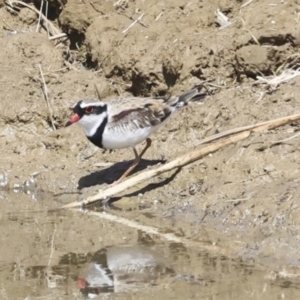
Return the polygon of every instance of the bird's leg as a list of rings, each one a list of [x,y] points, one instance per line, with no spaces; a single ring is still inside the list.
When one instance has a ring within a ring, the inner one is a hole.
[[[121,178],[112,184],[116,184],[120,182],[132,172],[136,167],[139,163],[142,157],[150,146],[151,146],[152,140],[149,138],[147,138],[146,141],[146,145],[145,147],[139,155],[138,154],[135,148],[136,147],[133,147],[134,155],[135,153],[135,158],[132,164],[125,172],[125,173],[120,177]]]
[[[134,168],[138,165],[140,161],[140,157],[137,152],[135,148],[136,147],[133,147],[134,155],[135,153],[135,158],[132,164],[125,172],[120,178],[120,179],[117,180],[116,184],[120,182],[126,177],[130,174],[131,170],[132,172]]]
[[[144,149],[142,151],[139,156],[141,160],[142,157],[150,146],[151,146],[152,142],[153,141],[149,138],[147,138],[146,141],[146,145]]]

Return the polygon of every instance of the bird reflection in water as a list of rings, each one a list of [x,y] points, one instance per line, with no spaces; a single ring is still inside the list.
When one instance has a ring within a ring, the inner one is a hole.
[[[78,277],[76,282],[82,294],[91,299],[97,297],[99,294],[115,292],[131,292],[139,287],[146,284],[155,285],[156,280],[163,275],[169,274],[170,275],[175,273],[164,257],[159,253],[140,245],[120,245],[118,246],[113,246],[101,249],[95,253],[88,264],[82,272],[82,276]]]

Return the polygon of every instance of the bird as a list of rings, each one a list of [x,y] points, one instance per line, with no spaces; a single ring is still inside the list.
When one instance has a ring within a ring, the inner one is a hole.
[[[88,261],[79,272],[79,275],[76,279],[76,283],[79,288],[81,293],[91,298],[97,295],[114,292],[129,292],[142,287],[144,283],[154,282],[158,279],[168,275],[176,275],[175,271],[167,259],[163,254],[158,251],[143,245],[135,244],[123,244],[119,245],[108,246],[100,249],[93,254]],[[69,260],[67,257],[64,261],[66,265],[66,259]]]
[[[134,170],[147,150],[151,145],[152,141],[149,136],[163,126],[173,113],[185,106],[191,101],[198,101],[203,99],[210,93],[205,86],[202,84],[194,87],[183,94],[166,97],[119,97],[106,102],[87,99],[80,100],[71,107],[73,114],[65,125],[67,127],[77,122],[82,128],[88,140],[96,146],[105,149],[113,149],[132,148],[134,153],[135,158],[132,164],[114,184],[120,183],[123,180]],[[138,154],[136,149],[136,145],[146,140],[145,148]],[[201,93],[203,86],[207,91]]]

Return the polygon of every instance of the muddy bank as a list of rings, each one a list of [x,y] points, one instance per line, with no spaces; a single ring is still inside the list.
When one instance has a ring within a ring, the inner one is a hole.
[[[137,172],[174,158],[194,148],[203,138],[228,129],[292,114],[299,111],[299,76],[273,89],[263,84],[255,85],[257,76],[279,75],[286,69],[297,69],[299,44],[298,3],[283,2],[276,5],[271,1],[252,2],[244,7],[240,1],[210,1],[210,5],[173,1],[122,1],[121,6],[108,1],[95,4],[72,1],[65,3],[49,1],[49,18],[58,30],[67,34],[67,39],[48,41],[45,23],[36,34],[37,15],[30,9],[21,7],[13,14],[3,4],[0,9],[2,30],[0,40],[1,96],[0,107],[1,185],[6,189],[29,192],[35,196],[24,200],[28,210],[34,209],[35,200],[41,201],[45,191],[53,196],[42,202],[44,208],[54,207],[93,194],[120,176],[133,158],[132,151],[127,149],[104,153],[89,143],[78,126],[62,128],[69,115],[69,106],[80,99],[97,99],[96,84],[104,98],[129,95],[140,96],[161,96],[183,92],[199,82],[209,80],[214,93],[201,104],[194,103],[182,109],[158,132],[153,135],[153,145],[147,152]],[[278,266],[291,265],[298,268],[299,211],[298,206],[299,184],[299,137],[280,143],[274,143],[294,135],[300,128],[296,122],[273,131],[253,134],[248,139],[223,149],[174,173],[170,172],[128,192],[115,206],[120,209],[116,214],[184,236],[188,239],[213,243],[232,249],[239,256],[268,264],[275,261]],[[218,8],[230,19],[231,25],[221,29],[214,14]],[[50,110],[44,95],[45,88],[40,71],[44,74]],[[127,29],[144,12],[142,21]],[[191,187],[199,186],[194,196],[189,192]],[[17,203],[9,209],[18,211],[19,207]],[[208,239],[205,232],[213,232]],[[13,29],[23,33],[12,34]]]

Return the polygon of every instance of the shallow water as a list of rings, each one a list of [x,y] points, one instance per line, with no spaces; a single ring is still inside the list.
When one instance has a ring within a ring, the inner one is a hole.
[[[20,193],[7,193],[1,192],[0,233],[1,240],[0,251],[0,299],[83,299],[89,297],[101,298],[104,294],[113,299],[184,299],[296,299],[300,297],[300,277],[296,275],[285,277],[284,273],[280,275],[270,267],[264,267],[253,259],[230,258],[195,247],[188,247],[180,243],[172,242],[125,225],[99,218],[95,215],[71,211],[48,212],[49,209],[61,206],[51,195],[41,194],[37,197]]]

